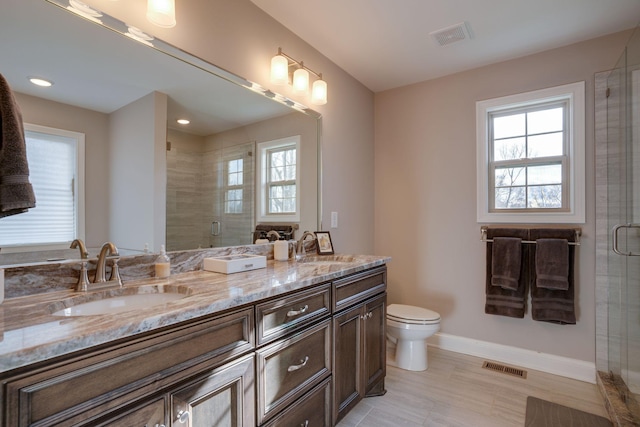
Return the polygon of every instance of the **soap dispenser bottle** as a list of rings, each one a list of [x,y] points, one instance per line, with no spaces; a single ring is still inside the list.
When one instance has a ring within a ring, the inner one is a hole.
[[[287,261],[289,257],[289,250],[288,241],[284,240],[276,240],[274,243],[274,259],[277,261]]]
[[[169,277],[170,273],[170,260],[166,253],[164,245],[161,245],[160,253],[155,262],[155,278],[165,278]]]

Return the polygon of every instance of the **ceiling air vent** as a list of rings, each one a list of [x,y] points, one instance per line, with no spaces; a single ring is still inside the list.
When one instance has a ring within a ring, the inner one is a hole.
[[[429,34],[434,40],[438,45],[443,46],[447,45],[467,39],[473,39],[469,24],[467,22],[463,22],[458,24],[433,32]]]

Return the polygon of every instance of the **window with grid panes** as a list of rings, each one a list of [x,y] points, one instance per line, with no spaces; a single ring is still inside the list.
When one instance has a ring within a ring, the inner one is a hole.
[[[241,158],[227,161],[225,200],[225,213],[232,214],[243,214],[243,175],[244,171],[243,164],[243,159]]]
[[[257,193],[258,203],[258,222],[288,222],[300,220],[300,136],[298,135],[276,140],[258,143],[258,151],[260,158],[257,176],[259,180],[258,185],[260,189]]]
[[[584,81],[583,82],[485,101],[477,102],[478,148],[478,222],[584,222]]]

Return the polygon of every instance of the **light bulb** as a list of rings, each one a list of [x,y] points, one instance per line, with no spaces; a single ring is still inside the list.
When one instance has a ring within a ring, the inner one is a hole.
[[[297,94],[307,94],[309,89],[309,75],[308,71],[303,68],[299,68],[294,72],[293,81],[293,92]]]
[[[174,27],[176,24],[175,9],[175,0],[147,0],[147,19],[154,24],[161,27],[168,28]]]
[[[311,102],[316,105],[323,105],[327,103],[327,83],[323,80],[319,79],[314,82],[312,87]]]
[[[281,55],[277,55],[272,58],[271,63],[271,83],[278,85],[286,85],[288,82],[288,62],[287,58]]]

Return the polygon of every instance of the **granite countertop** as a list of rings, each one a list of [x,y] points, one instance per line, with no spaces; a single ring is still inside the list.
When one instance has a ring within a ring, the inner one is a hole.
[[[227,275],[200,270],[172,275],[166,279],[145,279],[125,281],[123,289],[90,292],[60,291],[7,299],[0,306],[0,372],[4,372],[48,359],[119,339],[214,313],[257,302],[261,300],[317,284],[385,264],[391,258],[380,256],[356,255],[344,255],[346,262],[306,263],[268,261],[266,268]],[[104,298],[104,294],[176,292],[186,293],[186,297],[164,304],[116,314],[71,317],[53,316],[54,312],[69,305]]]

